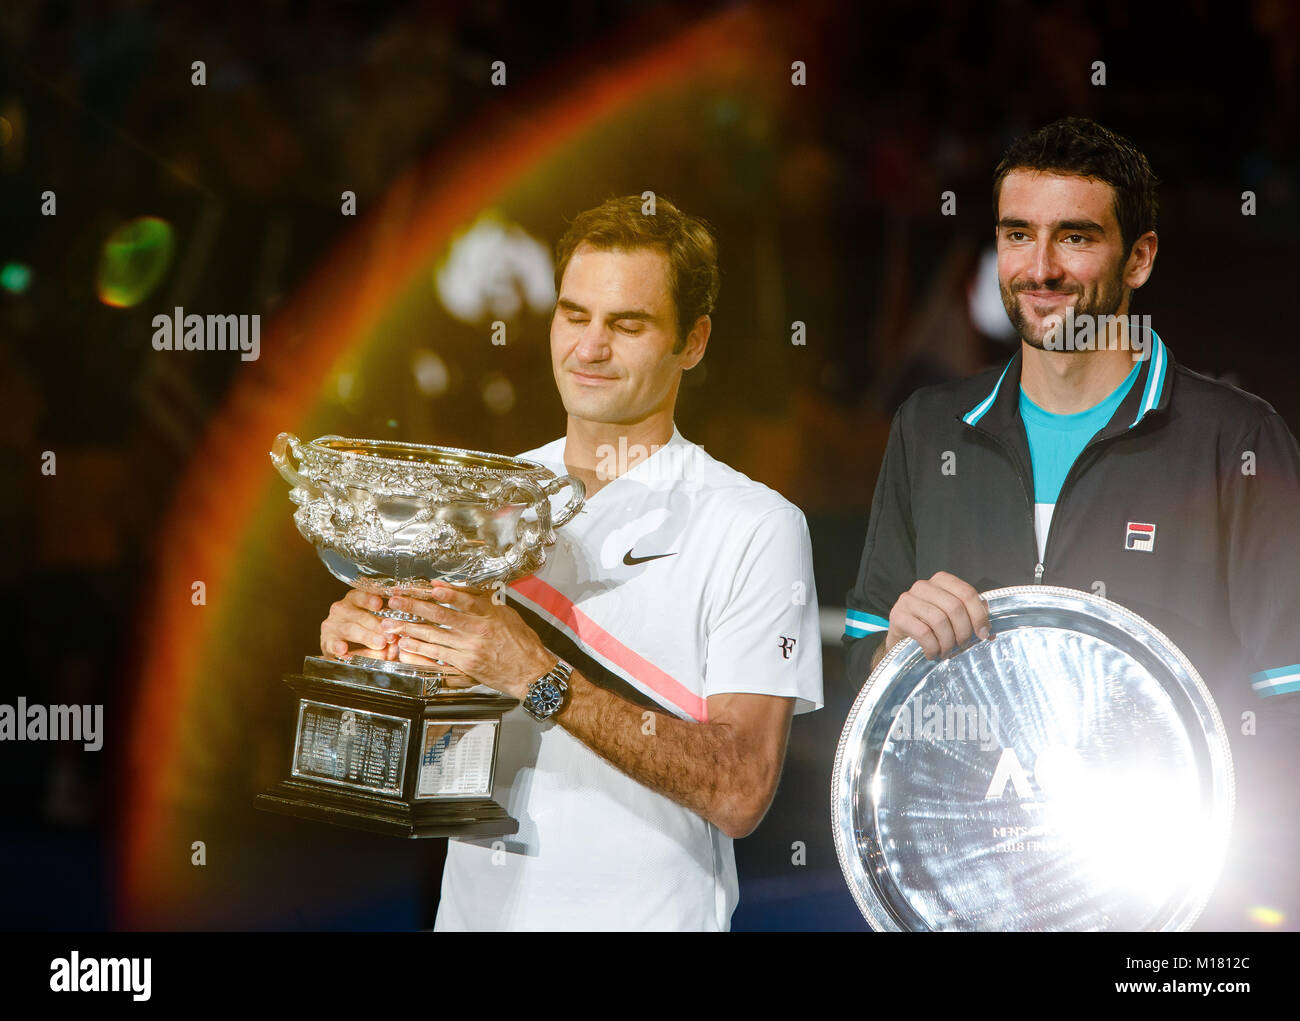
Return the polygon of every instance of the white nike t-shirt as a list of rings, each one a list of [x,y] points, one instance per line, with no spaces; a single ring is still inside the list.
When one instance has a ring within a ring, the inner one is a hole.
[[[510,599],[554,651],[590,679],[635,702],[693,720],[707,721],[707,697],[723,693],[756,693],[793,698],[796,714],[822,706],[821,650],[809,535],[802,512],[775,492],[710,457],[675,431],[670,443],[597,492],[572,521],[560,528],[543,569],[511,586]],[[517,835],[449,842],[436,930],[727,930],[739,895],[732,841],[702,817],[623,774],[554,722],[539,724],[518,707],[503,718],[494,796],[520,824]],[[522,456],[563,474],[564,441],[560,439]]]

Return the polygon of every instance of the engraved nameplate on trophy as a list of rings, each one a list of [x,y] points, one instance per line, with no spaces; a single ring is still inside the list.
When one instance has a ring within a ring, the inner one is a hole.
[[[449,725],[427,722],[419,775],[416,786],[416,798],[441,796],[454,797],[490,796],[492,784],[492,764],[498,723],[494,720],[479,720]]]
[[[404,749],[410,730],[410,720],[312,701],[304,700],[300,704],[295,754],[292,775],[311,778],[344,786],[400,795],[405,771]]]

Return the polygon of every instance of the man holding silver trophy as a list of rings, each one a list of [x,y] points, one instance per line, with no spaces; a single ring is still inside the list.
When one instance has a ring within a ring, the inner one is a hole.
[[[993,823],[954,851],[963,869],[929,871],[956,892],[941,904],[905,887],[865,889],[859,906],[882,927],[960,928],[959,895],[975,928],[1185,927],[1195,921],[1214,879],[1167,890],[1143,912],[1125,914],[1114,891],[1145,866],[1148,885],[1177,870],[1188,848],[1172,847],[1148,864],[1123,832],[1106,836],[1112,874],[1089,877],[1082,843],[1128,811],[1126,827],[1158,815],[1169,791],[1142,786],[1153,770],[1130,771],[1131,806],[1107,801],[1061,857],[1062,791],[1007,733],[1054,730],[1067,745],[1072,778],[1097,776],[1138,746],[1172,761],[1186,754],[1189,789],[1209,799],[1215,773],[1231,813],[1233,765],[1187,752],[1191,740],[1231,746],[1236,765],[1237,845],[1219,889],[1228,902],[1206,920],[1217,925],[1276,924],[1294,891],[1295,771],[1300,697],[1300,453],[1286,424],[1264,400],[1177,365],[1161,337],[1128,312],[1132,293],[1150,278],[1157,250],[1155,181],[1145,157],[1128,142],[1091,121],[1068,117],[1021,138],[1008,149],[994,175],[995,230],[1001,297],[1021,343],[1010,363],[971,379],[919,389],[895,416],[876,490],[858,580],[849,595],[845,639],[853,683],[885,684],[910,638],[920,645],[913,658],[976,657],[964,698],[983,703],[1003,677],[1029,692],[1066,658],[1071,691],[1022,703],[1020,724],[1002,715],[1002,745],[971,770],[976,794],[954,818],[1017,803],[1014,827]],[[1041,642],[1025,657],[1008,641],[1034,611],[1034,593],[1055,586],[1099,597],[1086,614],[1044,620]],[[1196,669],[1158,686],[1148,652],[1167,635]],[[1197,671],[1214,699],[1199,725],[1188,707]],[[965,776],[957,766],[930,785],[936,800],[952,795]],[[882,731],[873,752],[886,771],[894,751]],[[1055,883],[1056,903],[1036,902],[1029,888]],[[981,593],[1011,585],[996,614]],[[997,907],[969,893],[980,883],[1003,898]],[[1138,614],[1161,630],[1136,641]],[[1082,653],[1106,627],[1106,650]],[[1143,679],[1126,688],[1114,681],[1121,675]]]
[[[578,216],[557,246],[557,302],[551,325],[552,366],[568,418],[565,436],[521,456],[582,481],[588,502],[561,531],[541,570],[510,585],[508,602],[488,591],[441,584],[425,597],[391,596],[386,620],[379,595],[355,589],[333,605],[321,628],[321,650],[332,657],[362,654],[426,667],[445,666],[523,703],[503,718],[497,796],[519,823],[518,834],[495,839],[450,839],[436,929],[728,929],[739,892],[731,841],[752,832],[769,808],[781,772],[792,714],[820,707],[822,698],[820,639],[808,533],[802,512],[776,493],[716,461],[676,432],[674,412],[681,376],[704,357],[718,284],[715,242],[707,227],[660,197],[648,211],[635,195],[609,201]]]

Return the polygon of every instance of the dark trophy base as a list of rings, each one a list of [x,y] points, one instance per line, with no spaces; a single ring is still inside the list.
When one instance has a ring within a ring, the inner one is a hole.
[[[409,838],[506,835],[516,833],[519,825],[503,808],[489,798],[458,803],[411,804],[403,800],[361,794],[333,793],[295,780],[283,780],[258,796],[258,808],[323,822]]]
[[[290,775],[257,797],[257,808],[347,827],[411,838],[508,835],[517,832],[519,823],[491,798],[501,717],[519,701],[499,694],[450,689],[427,694],[428,677],[381,671],[319,657],[307,657],[303,673],[283,677],[299,701]]]

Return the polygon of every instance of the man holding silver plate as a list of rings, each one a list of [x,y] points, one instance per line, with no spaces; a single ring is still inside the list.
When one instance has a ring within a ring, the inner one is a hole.
[[[998,283],[1020,347],[1006,367],[913,393],[895,417],[875,493],[858,581],[849,595],[845,637],[851,678],[864,687],[840,742],[833,801],[841,863],[864,916],[879,929],[1179,929],[1193,925],[1222,873],[1206,924],[1230,928],[1277,924],[1294,905],[1295,765],[1300,723],[1300,454],[1289,428],[1265,401],[1179,366],[1146,317],[1129,316],[1130,295],[1151,277],[1157,249],[1155,179],[1142,153],[1092,121],[1067,117],[1014,142],[994,173]]]
[[[444,665],[523,704],[503,717],[497,795],[520,827],[511,837],[450,840],[436,929],[727,929],[739,893],[731,840],[751,833],[767,811],[780,775],[792,713],[818,708],[822,699],[819,627],[807,529],[801,512],[777,494],[714,460],[676,432],[673,415],[681,375],[704,357],[718,283],[715,243],[706,226],[659,197],[651,210],[630,196],[578,215],[558,247],[551,347],[554,376],[568,416],[566,436],[521,456],[586,485],[586,504],[561,530],[541,569],[508,587],[509,604],[488,592],[441,584],[422,597],[393,595],[389,610],[426,621],[380,618],[380,596],[355,589],[333,606],[321,629],[321,651],[333,656],[373,655],[430,668]]]

